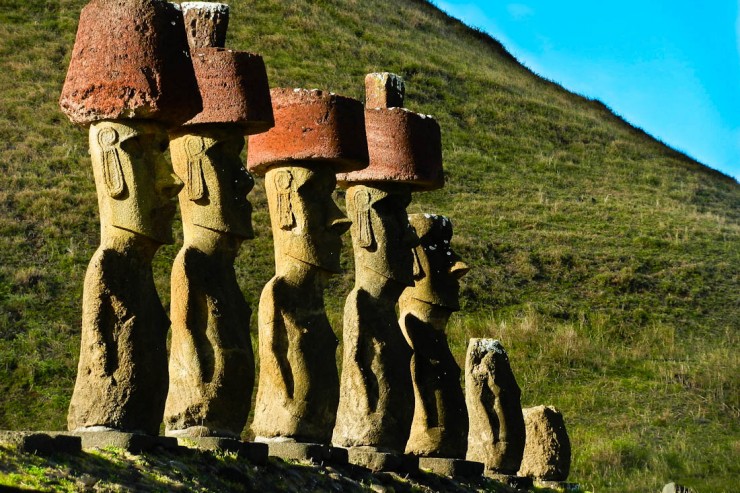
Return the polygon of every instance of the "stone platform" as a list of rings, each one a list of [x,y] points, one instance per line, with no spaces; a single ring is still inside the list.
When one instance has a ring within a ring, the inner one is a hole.
[[[79,453],[82,449],[82,441],[80,437],[63,434],[56,432],[34,431],[0,431],[0,445],[15,449],[21,452],[43,455],[58,453]]]
[[[351,447],[347,449],[349,463],[358,466],[366,468],[373,472],[394,472],[404,474],[413,474],[419,471],[419,461],[418,457],[402,454],[379,451],[371,448],[363,447]]]
[[[484,464],[479,462],[469,461],[463,459],[424,457],[420,457],[418,465],[420,469],[427,470],[435,474],[451,477],[468,477],[466,478],[481,476],[484,471]]]
[[[268,458],[268,445],[263,443],[244,442],[236,439],[223,437],[177,437],[177,443],[181,446],[201,450],[205,450],[223,452],[232,452],[237,454],[239,458],[243,458],[257,465],[266,465]]]

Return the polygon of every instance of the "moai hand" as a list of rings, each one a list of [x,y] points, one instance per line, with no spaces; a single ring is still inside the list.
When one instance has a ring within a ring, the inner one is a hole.
[[[339,383],[335,359],[337,340],[327,318],[324,307],[324,284],[330,275],[340,272],[341,235],[349,228],[349,222],[332,200],[337,171],[359,169],[368,165],[361,104],[355,100],[317,91],[274,89],[272,94],[276,123],[275,128],[265,134],[250,138],[249,167],[253,172],[264,175],[274,241],[276,273],[263,289],[259,311],[259,330],[260,372],[256,407],[252,429],[259,441],[270,442],[270,454],[280,455],[279,442],[292,442],[328,444],[334,424],[339,392]]]
[[[185,183],[180,199],[185,243],[173,263],[171,285],[172,342],[169,365],[170,385],[165,411],[166,434],[170,436],[239,438],[249,415],[254,379],[254,359],[249,330],[251,311],[240,290],[234,270],[234,262],[243,241],[253,237],[251,218],[252,207],[246,196],[255,183],[239,158],[245,142],[244,135],[264,131],[274,123],[265,68],[261,56],[203,44],[223,41],[228,20],[228,6],[200,2],[184,4],[185,17],[192,21],[187,25],[193,29],[193,20],[211,20],[210,24],[195,22],[196,36],[190,36],[192,57],[204,109],[182,126],[170,132],[173,165]]]
[[[68,414],[68,428],[74,431],[109,430],[158,434],[167,392],[166,338],[169,322],[155,289],[151,267],[152,258],[161,244],[172,242],[171,222],[176,208],[173,200],[183,185],[163,156],[168,144],[166,128],[189,119],[201,108],[180,11],[170,3],[150,0],[128,0],[117,2],[93,0],[82,11],[70,65],[60,99],[62,109],[74,124],[89,125],[90,149],[97,190],[101,224],[101,242],[88,267],[84,285],[81,348],[77,379]]]
[[[415,399],[414,416],[409,439],[406,445],[406,453],[427,457],[438,457],[464,459],[467,447],[468,418],[463,391],[460,382],[460,369],[454,359],[447,342],[445,328],[452,313],[459,310],[459,280],[469,269],[451,249],[452,225],[447,217],[429,214],[413,214],[408,218],[420,238],[420,245],[414,249],[415,284],[404,291],[399,301],[400,314],[399,323],[413,351],[411,370]]]

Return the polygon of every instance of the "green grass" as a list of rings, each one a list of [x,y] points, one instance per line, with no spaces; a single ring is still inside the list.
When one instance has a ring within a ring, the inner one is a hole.
[[[381,70],[397,72],[407,80],[407,107],[436,116],[442,128],[447,183],[443,190],[416,195],[409,212],[432,212],[450,215],[455,225],[454,247],[474,268],[463,281],[463,311],[450,322],[449,337],[456,357],[462,362],[467,338],[488,336],[502,339],[523,390],[523,405],[554,404],[564,413],[574,446],[572,478],[598,491],[631,492],[657,491],[670,479],[704,491],[733,492],[740,473],[740,374],[738,330],[740,323],[740,188],[736,181],[671,149],[620,119],[601,103],[575,95],[525,69],[495,41],[448,18],[427,2],[410,0],[233,0],[228,46],[263,54],[272,86],[321,88],[362,99],[364,73]],[[69,59],[82,0],[5,0],[0,7],[0,396],[0,429],[62,429],[74,380],[79,341],[81,285],[86,265],[98,242],[96,202],[84,131],[72,127],[58,109],[57,101]],[[252,194],[256,239],[244,245],[237,266],[241,286],[253,309],[274,266],[264,190],[259,182]],[[351,251],[344,250],[345,275],[336,277],[327,291],[330,318],[339,332],[343,299],[352,284]],[[169,266],[179,246],[163,247],[155,261],[156,282],[166,306],[169,302]]]

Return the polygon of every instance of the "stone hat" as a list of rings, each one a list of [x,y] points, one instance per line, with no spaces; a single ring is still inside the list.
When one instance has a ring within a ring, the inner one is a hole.
[[[262,57],[251,53],[220,48],[203,47],[192,50],[192,60],[203,104],[203,110],[184,125],[212,123],[227,123],[241,125],[247,134],[252,134],[266,131],[274,125],[273,113],[266,70]]]
[[[276,125],[266,133],[249,137],[247,166],[250,172],[263,175],[270,166],[297,160],[308,165],[312,163],[326,163],[334,166],[335,172],[347,172],[364,168],[368,163],[368,150],[365,129],[362,104],[354,99],[319,90],[277,88],[271,90],[272,106]]]
[[[83,125],[106,119],[152,119],[174,126],[189,120],[202,109],[188,47],[182,16],[179,5],[160,0],[92,0],[81,11],[75,43],[60,100],[61,109],[73,123]]]
[[[387,73],[369,74],[366,78],[366,98],[365,122],[370,160],[369,166],[363,170],[336,175],[339,185],[346,186],[356,182],[397,182],[409,184],[416,190],[429,190],[441,188],[444,182],[443,176],[440,127],[432,116],[415,113],[402,107],[388,107],[389,104],[403,105],[404,84],[400,77]]]

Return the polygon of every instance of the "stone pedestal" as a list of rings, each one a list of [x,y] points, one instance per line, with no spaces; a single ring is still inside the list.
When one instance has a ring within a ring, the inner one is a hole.
[[[82,431],[70,432],[70,434],[82,438],[82,449],[105,448],[110,447],[123,449],[130,453],[136,454],[151,451],[158,449],[171,450],[177,449],[178,443],[175,438],[105,430],[106,431]]]
[[[48,455],[58,453],[72,454],[81,452],[82,446],[81,438],[57,432],[31,431],[0,431],[0,446],[2,446],[15,449],[20,452],[42,455]]]
[[[484,464],[479,462],[469,461],[462,459],[441,458],[427,457],[419,457],[419,468],[423,470],[428,470],[433,473],[451,477],[464,477],[468,478],[480,476],[484,473]]]
[[[368,469],[373,472],[395,472],[401,474],[413,474],[419,471],[419,459],[414,456],[403,454],[381,451],[372,447],[351,447],[347,449],[349,463]]]
[[[180,446],[202,450],[207,450],[221,452],[230,452],[237,453],[239,458],[244,459],[257,465],[266,465],[268,457],[268,444],[249,442],[245,442],[231,438],[219,437],[178,437],[177,441]]]

